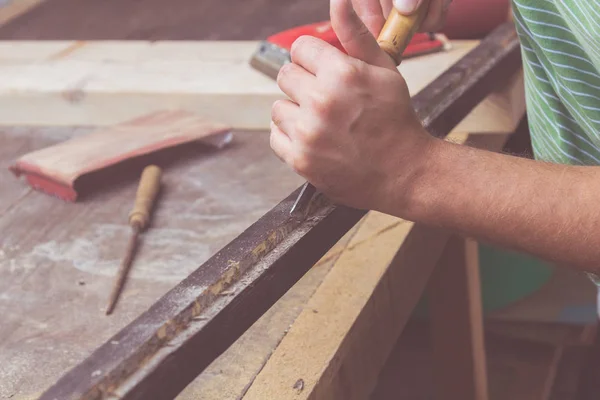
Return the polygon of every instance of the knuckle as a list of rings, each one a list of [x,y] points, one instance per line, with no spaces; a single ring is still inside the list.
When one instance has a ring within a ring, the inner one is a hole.
[[[342,63],[338,70],[339,81],[340,80],[342,84],[348,85],[352,85],[356,84],[361,80],[362,70],[360,64],[350,63]]]
[[[313,44],[313,39],[311,36],[307,35],[302,35],[300,36],[294,40],[290,49],[290,54],[293,60],[298,54],[299,54],[306,50],[307,47],[311,45],[312,42]]]
[[[295,127],[295,131],[303,146],[307,148],[310,148],[314,146],[322,135],[323,131],[318,124],[314,124],[314,126],[309,126],[305,123],[298,121]]]
[[[315,91],[310,94],[310,100],[311,108],[317,113],[321,115],[328,115],[332,110],[334,106],[334,100],[331,95],[319,91]]]

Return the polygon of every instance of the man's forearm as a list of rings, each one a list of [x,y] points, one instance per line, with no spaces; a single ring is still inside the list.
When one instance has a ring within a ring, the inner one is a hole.
[[[410,220],[443,227],[477,239],[512,249],[527,252],[547,260],[591,272],[600,271],[600,168],[550,164],[503,154],[499,154],[435,139],[426,163],[416,177],[407,210],[391,210],[395,214],[401,215]]]

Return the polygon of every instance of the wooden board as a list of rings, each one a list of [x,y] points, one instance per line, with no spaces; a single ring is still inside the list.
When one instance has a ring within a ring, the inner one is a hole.
[[[363,399],[373,390],[378,374],[401,332],[409,316],[420,297],[447,239],[447,234],[387,215],[370,212],[346,249],[341,253],[334,266],[253,383],[243,400],[256,400],[268,398],[322,399]],[[508,135],[481,135],[468,142],[475,146],[500,150]],[[467,139],[466,135],[454,135],[448,139],[464,143]],[[352,243],[366,237],[372,238],[356,245]]]
[[[448,241],[428,286],[429,311],[433,357],[434,386],[435,399],[444,400],[448,398],[466,400],[489,400],[488,381],[485,350],[478,252],[478,243],[474,240],[452,235]]]
[[[182,279],[277,203],[304,181],[273,155],[268,146],[268,133],[237,133],[231,146],[213,154],[194,146],[155,159],[164,170],[164,191],[158,201],[152,227],[141,237],[141,245],[119,304],[113,315],[106,317],[104,311],[129,231],[126,217],[133,204],[139,170],[102,182],[79,204],[69,204],[30,189],[8,172],[8,167],[18,155],[50,145],[85,132],[61,129],[0,129],[0,192],[0,313],[3,319],[0,325],[0,398],[20,399],[39,392],[55,382],[66,371],[88,356],[91,351],[124,327]],[[281,335],[294,318],[279,314]],[[259,332],[273,347],[279,338]],[[41,360],[53,360],[39,369]]]
[[[44,1],[45,0],[8,0],[8,2],[0,3],[0,26],[7,24],[7,23],[31,10],[31,9]]]
[[[552,386],[552,392],[549,400],[586,400],[580,394],[580,387],[582,384],[582,374],[585,370],[587,357],[590,353],[590,348],[583,346],[574,346],[565,348],[559,364],[554,382]],[[597,398],[597,393],[591,398]]]
[[[65,126],[112,125],[158,109],[181,108],[190,110],[208,118],[228,124],[238,129],[269,129],[271,107],[274,101],[285,97],[274,81],[250,67],[248,62],[259,44],[255,41],[213,42],[158,42],[136,41],[124,42],[30,41],[18,42],[0,41],[0,75],[4,77],[0,83],[0,125],[56,125]],[[456,132],[513,132],[524,111],[524,93],[522,76],[519,72],[508,85],[504,85],[482,103],[456,128]],[[399,68],[405,77],[412,95],[416,93],[477,45],[478,41],[456,41],[451,51],[405,60]]]
[[[561,360],[562,349],[550,345],[510,339],[495,335],[491,335],[486,338],[487,367],[489,374],[489,400],[549,400]],[[432,371],[434,364],[430,340],[430,326],[416,319],[408,325],[389,358],[379,378],[378,385],[369,398],[371,400],[432,400],[434,391]],[[572,400],[569,398],[555,397],[551,400]]]
[[[587,346],[593,344],[597,331],[597,324],[585,325],[561,323],[551,323],[524,321],[509,321],[487,320],[485,323],[485,329],[490,332],[508,337],[546,343],[558,346]]]
[[[152,40],[260,40],[270,35],[295,26],[329,19],[329,1],[298,2],[297,0],[247,0],[242,2],[233,0],[208,0],[199,2],[195,0],[102,0],[47,0],[45,3],[0,28],[0,39],[27,40],[50,39],[133,40],[137,39]]]

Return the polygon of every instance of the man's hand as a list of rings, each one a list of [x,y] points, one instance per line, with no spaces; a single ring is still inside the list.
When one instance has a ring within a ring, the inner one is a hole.
[[[352,0],[356,12],[360,18],[374,37],[378,36],[393,6],[401,13],[406,15],[410,15],[419,7],[423,0]],[[419,30],[422,32],[433,32],[442,28],[446,18],[448,8],[453,0],[429,0],[428,13]]]
[[[298,173],[335,201],[358,208],[390,211],[393,203],[394,209],[407,200],[391,194],[409,195],[412,181],[418,174],[432,138],[422,127],[413,110],[407,86],[392,60],[380,47],[353,9],[351,0],[331,0],[331,24],[348,55],[318,39],[311,37],[300,37],[291,48],[292,61],[280,70],[277,83],[290,100],[277,101],[272,108],[271,146],[275,153]]]

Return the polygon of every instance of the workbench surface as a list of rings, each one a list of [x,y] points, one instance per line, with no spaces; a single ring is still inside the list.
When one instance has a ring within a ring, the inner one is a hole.
[[[115,274],[124,251],[129,232],[127,218],[134,199],[138,176],[131,175],[91,190],[81,203],[69,204],[32,190],[8,171],[8,167],[20,155],[90,131],[90,128],[66,129],[0,128],[0,316],[0,398],[31,399],[135,318],[192,271],[304,181],[274,156],[269,147],[268,134],[235,132],[234,143],[227,149],[211,153],[191,145],[176,162],[164,164],[164,192],[158,201],[152,227],[144,234],[125,289],[113,315],[106,317],[104,313]],[[154,1],[112,1],[108,2],[50,0],[0,27],[1,39],[154,39],[261,39],[286,27],[328,19],[328,2],[262,1],[209,1],[200,3],[188,0],[174,2]],[[292,5],[293,12],[285,11]]]
[[[88,184],[81,202],[70,204],[33,190],[9,172],[7,167],[21,155],[87,132],[93,128],[0,128],[0,306],[0,398],[32,399],[144,311],[153,303],[304,181],[272,154],[266,132],[235,132],[234,141],[228,148],[215,152],[193,145],[165,153],[153,161],[164,167],[164,191],[158,201],[151,228],[144,234],[125,289],[113,315],[106,317],[104,311],[129,234],[127,216],[133,204],[138,176],[131,172],[118,179],[114,174],[99,175],[100,181]],[[136,2],[132,1],[48,0],[38,8],[0,28],[0,39],[195,39],[259,39],[283,29],[328,18],[328,2],[284,1],[204,1],[200,7],[190,0]],[[325,262],[316,266],[235,344],[180,395],[178,399],[223,399],[240,398],[329,270],[331,263]],[[139,173],[141,165],[131,170]]]
[[[190,145],[178,152],[177,161],[156,160],[164,167],[163,192],[158,201],[151,228],[141,238],[141,245],[129,276],[129,280],[113,315],[106,317],[104,313],[108,298],[130,231],[127,220],[135,195],[137,176],[131,174],[110,178],[111,184],[95,187],[77,204],[67,203],[34,190],[8,172],[8,166],[20,155],[55,143],[85,130],[29,129],[1,129],[0,137],[0,236],[0,314],[3,318],[0,332],[0,398],[42,390],[128,323],[293,190],[302,184],[302,180],[272,154],[266,133],[236,133],[232,145],[227,149],[211,152],[201,147]],[[46,361],[40,369],[40,360]]]

